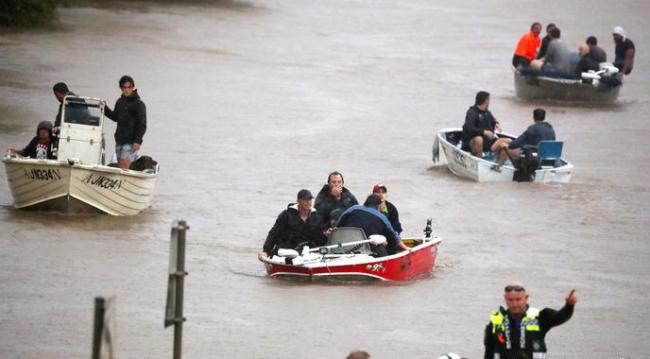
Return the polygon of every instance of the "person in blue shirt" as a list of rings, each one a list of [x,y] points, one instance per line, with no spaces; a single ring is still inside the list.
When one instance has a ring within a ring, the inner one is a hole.
[[[509,144],[510,155],[515,158],[519,157],[521,153],[521,149],[525,147],[532,147],[536,149],[540,141],[549,140],[554,141],[556,138],[553,127],[547,122],[545,122],[546,111],[542,108],[538,108],[533,111],[534,124],[530,126],[518,137]]]
[[[336,227],[352,227],[361,228],[368,237],[375,234],[379,234],[385,236],[387,240],[387,245],[371,246],[374,252],[380,257],[397,253],[399,249],[410,250],[401,240],[399,234],[395,231],[385,215],[379,211],[381,204],[381,198],[375,194],[371,194],[366,200],[363,205],[354,205],[343,212],[339,218]]]

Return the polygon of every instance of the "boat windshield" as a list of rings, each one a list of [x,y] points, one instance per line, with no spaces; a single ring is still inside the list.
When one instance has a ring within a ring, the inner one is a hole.
[[[98,103],[88,103],[82,99],[69,99],[66,103],[64,116],[65,116],[64,122],[74,124],[79,124],[93,126],[100,126],[101,110]]]

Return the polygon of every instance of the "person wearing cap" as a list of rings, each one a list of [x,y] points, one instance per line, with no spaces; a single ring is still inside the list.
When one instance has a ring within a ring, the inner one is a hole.
[[[346,209],[359,203],[356,198],[344,185],[344,180],[343,176],[340,172],[334,171],[328,175],[327,184],[324,185],[316,197],[314,206],[322,218],[326,219],[330,218],[331,212],[339,208]]]
[[[121,92],[121,97],[116,101],[113,111],[105,105],[105,116],[118,123],[114,137],[116,142],[115,149],[118,161],[118,167],[124,169],[129,169],[131,162],[136,160],[137,154],[143,141],[143,137],[146,131],[146,106],[139,96],[132,77],[124,74],[119,81],[119,85]]]
[[[74,92],[70,91],[66,83],[62,82],[58,82],[53,87],[53,92],[55,97],[60,104],[57,114],[55,117],[54,125],[52,131],[54,133],[58,133],[61,123],[61,119],[63,108],[63,100],[66,95],[77,96]]]
[[[398,234],[401,234],[402,230],[401,224],[399,220],[399,216],[397,208],[393,204],[387,200],[387,187],[382,184],[378,184],[373,187],[372,193],[377,195],[381,198],[381,203],[379,211],[387,217],[393,228]]]
[[[325,244],[326,238],[323,232],[323,222],[320,216],[314,208],[312,208],[313,196],[310,191],[306,189],[301,189],[297,195],[297,203],[291,203],[279,214],[264,243],[262,251],[258,253],[258,258],[261,258],[276,254],[278,249],[283,248],[293,249],[297,248],[300,244],[305,243],[311,247],[317,247]]]
[[[536,54],[541,42],[539,35],[541,31],[542,25],[536,22],[531,25],[529,32],[521,36],[516,46],[512,61],[512,65],[516,68],[529,66],[531,61],[535,59]]]
[[[385,236],[387,240],[387,245],[371,245],[371,247],[378,257],[381,257],[397,253],[399,249],[410,250],[401,240],[399,235],[394,229],[386,217],[379,210],[381,203],[381,198],[375,194],[370,194],[367,198],[363,205],[355,205],[349,208],[342,213],[337,223],[336,227],[351,227],[362,228],[367,238],[375,234],[379,234]]]
[[[26,157],[40,159],[56,159],[54,152],[55,142],[52,135],[53,126],[51,121],[41,121],[37,127],[36,135],[28,144],[24,149],[9,148],[9,152]]]
[[[570,319],[573,313],[577,298],[575,290],[571,290],[565,299],[565,304],[559,311],[549,308],[545,308],[541,310],[533,308],[528,305],[528,295],[522,283],[515,281],[508,284],[504,289],[504,297],[506,308],[501,307],[492,313],[491,318],[485,329],[484,343],[485,349],[484,359],[542,359],[546,357],[547,348],[545,342],[545,337],[549,330],[564,323]]]
[[[510,138],[500,138],[496,136],[495,130],[501,130],[500,125],[489,110],[490,94],[484,91],[480,91],[476,94],[475,105],[468,109],[466,115],[465,122],[462,128],[462,150],[470,152],[476,157],[483,158],[483,152],[497,153],[497,158],[499,163],[504,163],[508,155],[503,151],[510,142]]]
[[[620,73],[626,75],[630,74],[633,68],[635,52],[635,45],[628,37],[627,39],[624,29],[620,26],[616,26],[613,30],[613,38],[616,45],[615,50],[615,58],[613,65],[618,68]]]

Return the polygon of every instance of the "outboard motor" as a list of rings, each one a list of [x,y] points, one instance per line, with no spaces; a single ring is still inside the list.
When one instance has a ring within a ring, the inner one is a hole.
[[[425,238],[431,238],[432,232],[432,220],[430,217],[428,220],[427,218],[426,228],[425,226],[424,232]]]
[[[516,170],[513,176],[513,180],[519,182],[531,182],[534,180],[535,172],[539,166],[539,158],[537,153],[536,148],[524,147],[518,160],[516,166],[515,165]]]

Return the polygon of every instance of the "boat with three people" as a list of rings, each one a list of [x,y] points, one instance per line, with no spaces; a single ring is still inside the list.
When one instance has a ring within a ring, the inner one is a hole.
[[[150,206],[159,170],[157,163],[149,158],[149,163],[139,169],[121,169],[112,164],[105,165],[104,116],[104,101],[98,98],[74,96],[66,96],[63,100],[62,115],[56,159],[41,159],[27,158],[8,152],[2,160],[5,166],[7,178],[14,200],[14,207],[21,209],[52,210],[70,212],[100,212],[116,216],[136,215]]]

